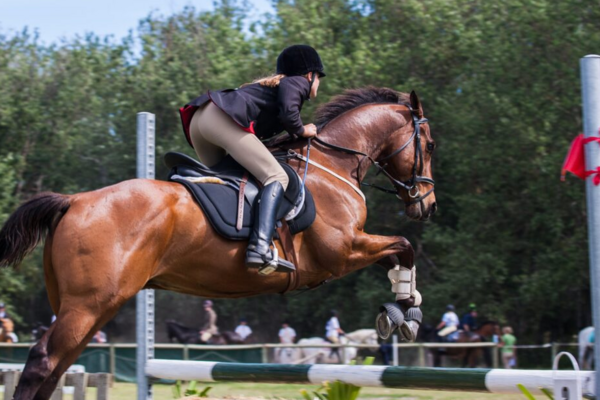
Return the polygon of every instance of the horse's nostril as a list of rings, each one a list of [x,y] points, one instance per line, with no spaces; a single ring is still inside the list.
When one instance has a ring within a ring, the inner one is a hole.
[[[434,214],[437,210],[437,203],[434,202],[431,206],[431,214]]]

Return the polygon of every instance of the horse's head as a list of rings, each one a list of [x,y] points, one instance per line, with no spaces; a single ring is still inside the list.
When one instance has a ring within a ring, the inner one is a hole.
[[[394,186],[393,190],[371,185],[377,188],[394,194],[405,203],[407,217],[418,220],[427,220],[435,211],[437,207],[433,187],[431,163],[433,151],[435,147],[421,104],[415,92],[410,95],[386,88],[368,87],[364,88],[348,90],[317,109],[315,122],[320,130],[320,138],[314,139],[320,144],[343,153],[360,156],[355,177],[361,185],[367,169],[361,167],[363,160],[370,160],[378,169],[378,173],[384,174]]]
[[[427,220],[434,214],[437,208],[431,164],[435,143],[431,136],[430,129],[427,121],[424,117],[423,108],[414,90],[410,95],[410,104],[406,104],[406,110],[398,110],[408,121],[401,128],[393,132],[381,155],[377,161],[383,168],[382,172],[390,179],[395,188],[397,197],[405,203],[407,216],[412,219],[419,220]]]
[[[494,335],[500,336],[501,335],[500,330],[500,325],[495,321],[486,321],[482,323],[481,323],[479,328],[476,331],[477,334],[484,337],[490,337]]]

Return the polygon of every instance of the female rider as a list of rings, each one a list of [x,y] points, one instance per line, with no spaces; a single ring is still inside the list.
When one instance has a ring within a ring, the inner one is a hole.
[[[276,263],[271,246],[276,220],[276,216],[288,184],[288,175],[260,140],[271,137],[285,130],[292,135],[310,138],[318,134],[315,124],[303,125],[300,113],[304,101],[316,97],[321,77],[325,76],[323,64],[316,50],[306,45],[294,45],[284,49],[278,57],[276,75],[263,78],[239,88],[219,91],[210,91],[190,102],[180,110],[184,131],[188,140],[201,162],[210,167],[216,165],[228,153],[264,185],[257,197],[258,203],[246,253],[246,267],[257,269],[264,275],[275,271],[293,272],[294,266],[290,263]]]

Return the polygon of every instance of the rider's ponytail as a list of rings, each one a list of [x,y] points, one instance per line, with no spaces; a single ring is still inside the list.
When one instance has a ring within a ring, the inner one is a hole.
[[[272,87],[276,87],[279,86],[280,80],[287,76],[283,74],[274,74],[276,75],[272,75],[265,77],[257,79],[250,83],[246,83],[240,86],[241,87],[256,83],[260,84],[262,86]]]

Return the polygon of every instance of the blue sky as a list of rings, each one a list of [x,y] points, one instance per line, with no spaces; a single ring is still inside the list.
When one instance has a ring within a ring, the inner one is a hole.
[[[93,32],[101,36],[112,35],[116,38],[120,38],[126,35],[130,29],[135,29],[139,20],[145,17],[151,12],[168,15],[181,10],[187,5],[191,5],[200,10],[210,10],[214,8],[212,0],[63,0],[0,0],[0,33],[7,34],[17,31],[21,31],[24,27],[37,28],[44,43],[56,42],[63,38],[71,38],[78,34],[82,35],[87,32]],[[250,0],[247,2],[253,6],[253,17],[257,18],[264,13],[273,11],[270,0]]]

